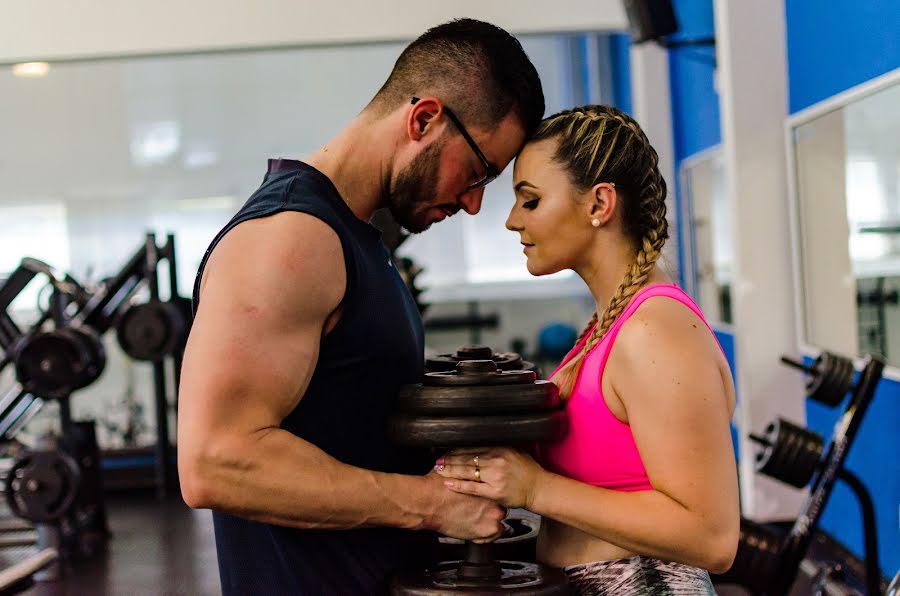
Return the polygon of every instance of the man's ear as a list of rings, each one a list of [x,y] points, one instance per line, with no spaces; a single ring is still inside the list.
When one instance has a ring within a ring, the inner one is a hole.
[[[430,130],[434,124],[434,120],[442,111],[442,103],[437,99],[432,97],[420,98],[412,105],[407,118],[407,133],[410,139],[417,141],[422,139]]]
[[[614,183],[603,182],[597,184],[591,188],[588,204],[589,208],[589,218],[599,220],[600,226],[608,223],[614,216],[618,201],[617,191]]]

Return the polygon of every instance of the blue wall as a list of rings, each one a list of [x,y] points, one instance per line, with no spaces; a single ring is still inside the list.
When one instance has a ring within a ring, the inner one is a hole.
[[[718,96],[714,90],[713,76],[715,69],[715,51],[712,45],[674,47],[669,50],[669,69],[674,151],[674,169],[677,177],[682,161],[687,157],[720,143],[721,138]],[[674,40],[700,39],[712,37],[714,33],[713,9],[712,0],[674,0],[673,5],[679,25],[679,32],[670,38]],[[679,280],[684,285],[683,273],[686,268],[683,260],[686,229],[678,225]],[[669,192],[674,196],[674,207],[677,213],[681,213],[682,192],[676,181],[668,181]]]
[[[900,66],[900,3],[896,0],[865,0],[850,3],[837,0],[786,0],[787,68],[790,113],[795,112]],[[848,468],[858,474],[873,493],[879,530],[880,561],[883,572],[892,576],[900,566],[900,536],[898,514],[900,503],[900,460],[898,442],[900,423],[900,383],[884,380],[881,385],[848,458]],[[675,163],[677,169],[685,158],[719,143],[721,139],[718,97],[713,88],[713,48],[683,47],[671,49],[669,54]],[[860,515],[857,503],[849,490],[838,484],[824,515],[821,527],[862,557],[863,552]],[[712,0],[673,0],[683,39],[711,36],[714,29]],[[841,409],[831,409],[810,401],[807,408],[808,426],[828,438],[832,433]],[[728,333],[716,332],[733,369],[736,364],[732,337]]]
[[[887,72],[900,66],[900,3],[896,0],[867,0],[849,3],[835,0],[786,0],[789,107],[793,113]],[[879,534],[880,562],[884,573],[892,577],[900,566],[900,535],[898,515],[900,504],[900,432],[900,383],[883,380],[848,457],[848,468],[857,474],[870,489],[875,503]],[[839,485],[824,513],[822,527],[858,554],[863,552],[860,516],[857,502],[849,490]],[[833,410],[813,402],[807,402],[808,426],[826,437],[831,436],[841,408]]]
[[[900,60],[900,4],[897,0],[862,0],[851,2],[840,0],[786,0],[787,47],[789,74],[789,106],[792,113],[898,67]]]

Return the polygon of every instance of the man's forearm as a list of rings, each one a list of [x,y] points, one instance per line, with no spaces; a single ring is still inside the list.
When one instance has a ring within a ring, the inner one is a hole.
[[[298,528],[343,529],[376,526],[386,526],[417,529],[427,527],[431,513],[427,499],[427,484],[422,477],[380,473],[343,464],[313,445],[282,429],[268,429],[250,437],[222,439],[204,449],[202,453],[185,456],[180,463],[184,497],[192,507],[212,509],[257,521]]]

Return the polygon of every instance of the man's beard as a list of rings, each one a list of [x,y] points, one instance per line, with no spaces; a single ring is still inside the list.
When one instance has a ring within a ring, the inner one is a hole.
[[[432,222],[428,219],[427,212],[435,206],[430,203],[435,199],[442,143],[435,142],[424,149],[398,177],[388,196],[388,207],[394,219],[404,228],[412,233],[419,233],[429,228]]]

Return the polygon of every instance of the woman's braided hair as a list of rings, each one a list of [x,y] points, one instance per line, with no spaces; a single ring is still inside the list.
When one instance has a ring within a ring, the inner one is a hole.
[[[614,183],[622,209],[625,235],[633,242],[636,254],[634,261],[600,318],[595,313],[579,337],[579,342],[587,336],[584,346],[558,373],[555,380],[564,398],[571,396],[585,356],[602,338],[635,294],[646,282],[651,271],[660,257],[662,248],[668,236],[668,226],[666,218],[666,184],[658,169],[658,155],[637,122],[626,114],[612,107],[597,105],[587,105],[560,112],[544,120],[530,142],[552,139],[558,143],[553,159],[564,166],[574,186],[583,192],[602,182]]]

